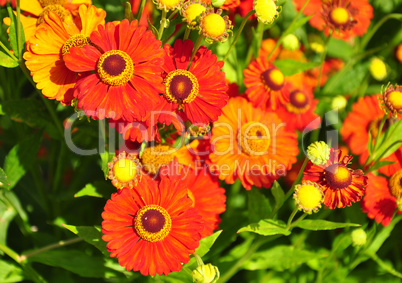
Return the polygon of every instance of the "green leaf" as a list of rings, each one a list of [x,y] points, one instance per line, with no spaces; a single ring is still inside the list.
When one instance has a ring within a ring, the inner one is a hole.
[[[274,197],[275,201],[275,205],[274,210],[276,210],[280,208],[283,204],[285,199],[285,194],[281,187],[277,181],[276,180],[273,184],[272,188],[271,186],[271,191]]]
[[[222,232],[222,230],[218,230],[220,231],[217,231],[213,234],[207,237],[202,239],[199,246],[195,251],[195,253],[196,253],[201,257],[208,253],[210,249]]]
[[[399,120],[399,121],[389,126],[388,128],[383,135],[380,136],[377,142],[379,146],[373,154],[371,158],[373,161],[377,161],[381,158],[385,158],[387,157],[398,149],[402,143],[402,120]]]
[[[108,163],[111,162],[114,156],[113,154],[110,154],[107,150],[101,153],[100,152],[101,162],[101,168],[104,173],[105,181],[108,177],[109,171]]]
[[[125,7],[124,12],[124,17],[129,20],[130,24],[135,18],[133,14],[132,9],[130,2],[126,1],[124,4]]]
[[[24,274],[23,270],[15,265],[5,261],[1,260],[0,261],[0,282],[4,283],[13,282],[20,282],[24,280]]]
[[[159,33],[155,26],[153,26],[149,19],[149,17],[147,14],[147,19],[148,27],[157,39],[158,37],[159,39]]]
[[[282,38],[289,34],[293,34],[296,30],[306,24],[308,21],[313,15],[311,15],[307,17],[304,17],[295,22],[291,28],[285,32],[282,36]]]
[[[109,252],[107,251],[106,244],[107,243],[102,240],[103,233],[102,235],[101,229],[100,227],[84,226],[75,226],[71,225],[63,224],[64,227],[83,239],[90,244],[94,246],[101,251],[104,255],[109,256]]]
[[[334,58],[339,58],[345,60],[349,60],[353,53],[353,47],[349,44],[343,40],[336,39],[332,37],[329,41],[328,46],[328,51],[327,56]]]
[[[42,132],[37,132],[32,136],[24,140],[12,148],[6,157],[4,165],[4,170],[9,180],[10,185],[7,187],[10,191],[25,174],[27,170],[31,167],[35,160],[40,147],[41,142],[42,138]]]
[[[31,98],[25,99],[11,100],[3,102],[2,107],[2,113],[8,116],[13,120],[24,123],[31,127],[36,128],[41,128],[45,130],[51,137],[60,140],[64,138],[61,136],[54,125],[49,118],[46,109],[41,101]]]
[[[251,191],[248,191],[248,207],[249,221],[253,223],[258,221],[262,219],[268,218],[269,214],[272,209],[270,205],[269,201],[257,188],[253,188]]]
[[[371,254],[375,254],[381,247],[384,242],[388,239],[396,224],[402,220],[402,215],[398,215],[400,216],[395,217],[388,226],[382,228],[380,232],[378,232],[375,238],[367,249],[367,253]]]
[[[9,68],[14,68],[19,66],[19,65],[18,61],[16,61],[6,54],[4,52],[0,51],[0,66],[6,67]]]
[[[395,269],[390,262],[385,262],[379,258],[376,254],[369,254],[370,257],[383,269],[394,276],[400,278],[402,278],[402,273],[401,273],[396,270]]]
[[[100,278],[105,278],[122,277],[122,273],[115,270],[105,266],[105,258],[91,255],[92,256],[88,255],[82,251],[69,249],[70,250],[51,250],[47,251],[37,254],[33,255],[28,258],[28,262],[36,262],[51,266],[64,268],[69,271],[77,274],[83,277]]]
[[[374,165],[370,166],[370,171],[374,171],[379,169],[380,168],[384,166],[390,165],[395,163],[395,161],[390,161],[384,160],[382,161],[376,162]]]
[[[17,18],[12,9],[9,5],[7,9],[9,16],[11,20],[9,35],[10,43],[15,55],[18,59],[22,59],[23,58],[19,58],[19,54],[22,54],[22,50],[24,49],[25,43],[25,39],[23,27],[21,22],[18,23],[21,37],[21,46],[18,46],[17,22]]]
[[[7,234],[8,229],[9,225],[14,218],[17,214],[17,213],[10,203],[9,203],[5,197],[5,194],[1,193],[0,196],[0,243],[5,244],[6,244]]]
[[[239,229],[237,233],[246,232],[250,232],[257,233],[257,234],[265,236],[281,234],[287,236],[291,234],[291,232],[290,231],[286,229],[286,225],[281,221],[269,219],[265,219],[258,222],[259,223],[254,223],[240,229]]]
[[[358,227],[362,226],[360,224],[350,223],[340,223],[323,220],[303,220],[297,223],[296,223],[295,227],[298,227],[307,230],[311,230],[315,231],[322,230],[332,230],[340,228],[351,227]]]
[[[298,249],[294,247],[290,246],[276,246],[276,247],[263,251],[258,252],[253,255],[243,266],[244,269],[251,270],[272,269],[278,271],[283,271],[290,268],[304,263],[311,260],[328,256],[326,253],[316,253],[304,250]]]
[[[278,60],[274,62],[274,65],[282,72],[284,76],[290,76],[311,69],[320,65],[320,63],[316,62],[302,62],[294,60],[288,59],[284,59],[282,60]]]
[[[115,188],[108,183],[106,183],[103,181],[96,181],[92,184],[93,183],[85,184],[87,185],[73,196],[75,197],[79,197],[88,196],[101,198],[105,197],[109,197],[114,190],[115,192]]]
[[[0,188],[3,187],[8,188],[10,185],[8,181],[7,177],[3,169],[0,168]]]

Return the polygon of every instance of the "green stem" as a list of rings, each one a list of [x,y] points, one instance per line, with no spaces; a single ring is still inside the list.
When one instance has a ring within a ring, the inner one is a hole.
[[[158,35],[158,39],[161,40],[162,38],[162,37],[164,30],[166,19],[166,15],[167,13],[165,9],[162,9],[162,14],[160,24]]]
[[[245,25],[247,22],[249,17],[254,14],[254,10],[252,10],[247,13],[247,14],[243,19],[239,28],[236,34],[234,39],[231,44],[229,49],[226,54],[223,60],[223,61],[227,61],[226,60],[230,54],[238,40],[240,36],[243,29],[244,29]]]
[[[184,41],[188,39],[191,32],[191,29],[187,27],[186,28],[184,35],[183,40]]]
[[[198,254],[194,253],[193,252],[192,256],[195,257],[195,258],[197,262],[197,266],[205,265],[204,264],[204,263],[202,259]]]
[[[329,34],[324,43],[324,50],[321,55],[320,62],[321,63],[320,70],[316,87],[315,92],[319,91],[321,87],[321,81],[323,72],[323,68],[326,57],[328,50],[328,46],[332,33],[332,29]]]
[[[291,226],[293,219],[297,213],[299,209],[298,206],[296,206],[289,218],[287,222],[287,226],[286,228],[288,231]]]
[[[360,46],[360,50],[364,50],[369,42],[373,36],[377,31],[384,23],[390,19],[393,19],[402,20],[402,14],[394,13],[393,14],[389,14],[381,19],[377,23],[365,36],[362,41]]]
[[[61,122],[60,122],[54,109],[50,104],[49,100],[43,96],[43,95],[40,90],[36,88],[36,85],[31,76],[23,61],[20,62],[20,67],[27,79],[28,79],[39,94],[41,98],[49,112],[54,122],[55,126],[59,133],[62,138],[64,135],[64,131]]]
[[[291,225],[287,228],[290,230],[294,227],[296,226],[296,224],[303,220],[303,219],[309,214],[305,213],[304,214],[297,219],[297,220],[290,224]]]
[[[17,35],[18,55],[18,57],[22,63],[23,60],[22,55],[23,48],[22,47],[21,28],[20,13],[20,0],[15,1],[17,2],[17,8],[16,6],[17,12],[17,21],[16,25]]]
[[[19,61],[18,58],[16,58],[4,44],[0,41],[0,47],[2,47],[5,52],[15,61],[17,62]]]
[[[201,33],[198,37],[198,38],[194,46],[193,50],[188,66],[187,65],[187,70],[189,69],[196,53],[201,45],[201,43],[204,37]]]
[[[302,7],[298,12],[294,18],[291,23],[285,31],[285,32],[282,33],[280,37],[277,41],[273,49],[269,54],[267,58],[268,62],[269,61],[272,55],[277,48],[281,44],[283,39],[289,32],[292,27],[293,26],[300,15],[310,0],[306,0]]]
[[[21,263],[23,261],[21,257],[14,251],[7,246],[1,243],[0,244],[0,250],[2,251],[15,261],[18,263]]]
[[[137,13],[136,18],[139,23],[141,19],[141,18],[146,2],[146,0],[141,0],[141,1],[138,12]]]
[[[179,10],[173,10],[175,11],[171,11],[173,12],[169,15],[168,20],[170,20],[177,14]]]
[[[382,268],[389,273],[396,277],[401,278],[402,278],[402,274],[397,271],[382,260],[374,253],[365,253],[373,260]]]
[[[383,117],[380,124],[377,134],[377,137],[375,138],[373,148],[371,153],[368,157],[365,163],[364,167],[365,167],[373,161],[372,158],[374,155],[377,149],[379,143],[378,142],[379,139],[382,133],[382,130],[385,123],[388,117],[388,112],[386,112]]]
[[[271,238],[263,237],[257,238],[249,248],[245,254],[222,276],[219,280],[219,283],[224,283],[228,281],[234,275],[235,275],[242,266],[244,262],[246,262],[258,249],[263,244],[276,239],[280,237],[280,235],[275,235],[277,236],[269,237]]]
[[[22,261],[27,259],[32,256],[39,254],[43,252],[57,248],[58,248],[76,243],[82,241],[83,241],[83,239],[78,237],[77,238],[73,238],[65,241],[60,241],[56,243],[46,246],[29,253],[23,254],[20,256],[20,260]]]

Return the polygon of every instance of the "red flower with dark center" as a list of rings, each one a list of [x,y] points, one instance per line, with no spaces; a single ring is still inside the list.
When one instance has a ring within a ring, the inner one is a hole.
[[[190,120],[192,124],[201,123],[207,124],[217,120],[221,112],[222,107],[226,105],[228,99],[227,86],[225,79],[225,74],[220,70],[223,66],[223,61],[217,61],[217,57],[203,46],[198,49],[187,71],[194,44],[191,40],[183,41],[179,39],[176,40],[173,48],[168,45],[164,46],[166,53],[163,69],[164,71],[163,75],[165,87],[164,95],[165,99],[160,107],[165,110],[184,112],[184,118]],[[161,114],[159,122],[169,124],[171,120],[170,116]]]
[[[309,160],[304,171],[304,175],[303,180],[308,180],[317,183],[323,187],[324,199],[324,204],[331,209],[338,208],[342,208],[346,206],[350,206],[353,202],[358,202],[363,196],[365,192],[365,188],[367,185],[367,179],[362,170],[353,170],[347,167],[353,156],[345,156],[341,159],[341,151],[331,148],[330,157],[325,165],[315,165]]]
[[[258,57],[255,61],[251,62],[247,69],[244,70],[244,83],[247,88],[246,93],[247,97],[253,104],[253,106],[268,109],[276,110],[281,105],[288,103],[288,96],[286,93],[290,85],[285,82],[285,78],[281,71],[272,64],[267,61],[266,57]]]
[[[76,72],[92,71],[93,73],[79,80],[76,85],[74,95],[78,100],[78,107],[83,109],[87,115],[101,119],[105,118],[122,119],[129,122],[136,121],[143,121],[147,119],[151,111],[157,108],[161,101],[160,94],[164,89],[161,76],[164,52],[160,47],[161,43],[149,30],[142,26],[138,26],[136,19],[130,23],[125,19],[120,24],[108,23],[104,26],[99,25],[98,30],[91,34],[90,39],[95,46],[89,45],[82,47],[70,47],[70,53],[64,56],[64,61],[69,69]]]
[[[167,275],[174,271],[180,271],[183,263],[188,263],[190,254],[198,247],[204,227],[202,219],[197,210],[192,206],[193,202],[188,195],[188,187],[185,182],[173,177],[162,176],[159,182],[144,175],[138,185],[132,188],[123,188],[116,193],[112,194],[111,199],[107,201],[102,216],[104,220],[102,226],[103,240],[107,242],[107,248],[110,253],[111,257],[117,257],[120,265],[125,266],[127,270],[139,271],[144,275],[154,276],[163,274]]]

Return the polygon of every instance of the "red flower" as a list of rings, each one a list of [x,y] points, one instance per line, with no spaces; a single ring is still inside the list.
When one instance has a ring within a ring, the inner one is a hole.
[[[177,178],[161,176],[161,182],[153,180],[149,177],[143,176],[141,181],[132,189],[124,188],[113,194],[107,202],[103,214],[102,231],[104,235],[102,239],[107,242],[107,248],[111,253],[111,257],[117,257],[120,265],[125,266],[127,270],[139,271],[144,275],[154,276],[163,274],[167,275],[171,272],[181,270],[183,263],[189,262],[189,254],[193,253],[198,246],[204,226],[201,217],[196,209],[192,207],[192,201],[188,196],[187,185]]]
[[[317,183],[323,187],[324,199],[324,204],[331,209],[338,208],[342,208],[346,206],[350,206],[353,202],[358,202],[363,196],[365,192],[365,188],[367,185],[367,179],[362,170],[353,170],[347,167],[347,165],[351,160],[353,156],[345,156],[341,159],[341,151],[331,148],[330,157],[326,164],[319,166],[314,164],[309,160],[304,171],[304,175],[303,180],[308,180]]]
[[[388,226],[391,221],[396,209],[398,208],[397,203],[397,199],[390,192],[390,182],[386,178],[369,173],[368,175],[368,183],[366,191],[366,194],[361,203],[362,209],[364,213],[367,213],[368,218],[374,219],[378,223],[382,223],[383,226]],[[398,214],[402,213],[399,209]]]
[[[127,121],[142,121],[146,120],[151,110],[155,109],[160,102],[159,93],[163,92],[162,79],[160,75],[163,62],[164,51],[160,48],[161,42],[155,38],[151,31],[142,26],[138,26],[137,19],[130,23],[126,19],[116,25],[112,22],[98,27],[99,31],[94,31],[89,38],[95,46],[89,45],[82,47],[71,48],[70,53],[65,55],[64,60],[68,68],[76,72],[92,71],[93,73],[79,80],[76,85],[74,95],[78,100],[78,107],[83,109],[88,115],[100,118],[123,119]]]
[[[370,21],[373,17],[373,9],[368,0],[356,0],[352,1],[348,0],[328,0],[324,1],[318,0],[311,0],[304,9],[303,12],[306,16],[313,15],[309,21],[313,27],[319,30],[324,30],[328,36],[330,30],[334,31],[333,36],[337,38],[345,39],[345,40],[355,36],[361,36],[365,34],[370,24]],[[301,8],[305,2],[305,0],[293,0],[297,10]]]
[[[184,112],[185,119],[190,120],[192,124],[199,123],[207,124],[217,120],[222,111],[222,107],[226,105],[228,99],[227,86],[225,79],[225,74],[220,70],[223,66],[223,61],[217,61],[217,57],[209,50],[202,46],[197,51],[191,64],[187,70],[193,49],[194,44],[190,39],[183,42],[179,39],[175,41],[174,48],[168,45],[163,46],[166,52],[163,68],[164,72],[163,75],[165,87],[164,96],[166,99],[160,109],[172,112],[178,110]],[[164,116],[160,116],[163,121],[158,121],[168,124],[171,118]]]
[[[258,57],[255,61],[251,62],[247,69],[244,70],[244,83],[247,88],[246,93],[248,98],[253,104],[253,106],[262,108],[276,110],[279,106],[279,105],[287,103],[287,97],[286,93],[289,87],[289,84],[285,84],[285,78],[281,71],[274,66],[274,65],[267,61],[266,57]]]

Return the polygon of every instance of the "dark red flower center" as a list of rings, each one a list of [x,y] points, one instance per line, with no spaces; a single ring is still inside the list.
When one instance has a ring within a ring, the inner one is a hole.
[[[284,85],[285,81],[283,73],[279,70],[277,68],[273,67],[262,72],[261,77],[262,81],[265,85],[268,88],[272,90],[277,91],[281,89]]]
[[[159,232],[163,227],[166,221],[162,213],[159,211],[152,209],[150,209],[143,214],[141,218],[142,223],[144,228],[147,232],[154,233]]]
[[[190,72],[186,70],[180,69],[172,71],[165,77],[164,83],[166,87],[166,91],[164,95],[166,99],[170,102],[190,103],[197,97],[199,90],[199,86],[197,78]]]
[[[105,59],[102,64],[102,68],[110,75],[112,76],[116,76],[122,73],[126,67],[126,63],[123,57],[118,54],[112,54],[114,55],[110,55],[106,58]]]
[[[303,108],[309,105],[309,99],[306,94],[301,91],[297,90],[296,90],[292,92],[291,92],[289,97],[290,103],[294,106],[298,108]]]
[[[143,240],[151,242],[155,242],[163,240],[169,233],[171,229],[172,223],[171,217],[167,211],[162,207],[158,205],[146,205],[138,210],[134,218],[134,228],[137,233]]]
[[[352,182],[352,173],[345,165],[336,163],[338,164],[333,164],[329,166],[324,170],[325,178],[325,179],[330,187],[336,189],[341,189],[349,186]]]

